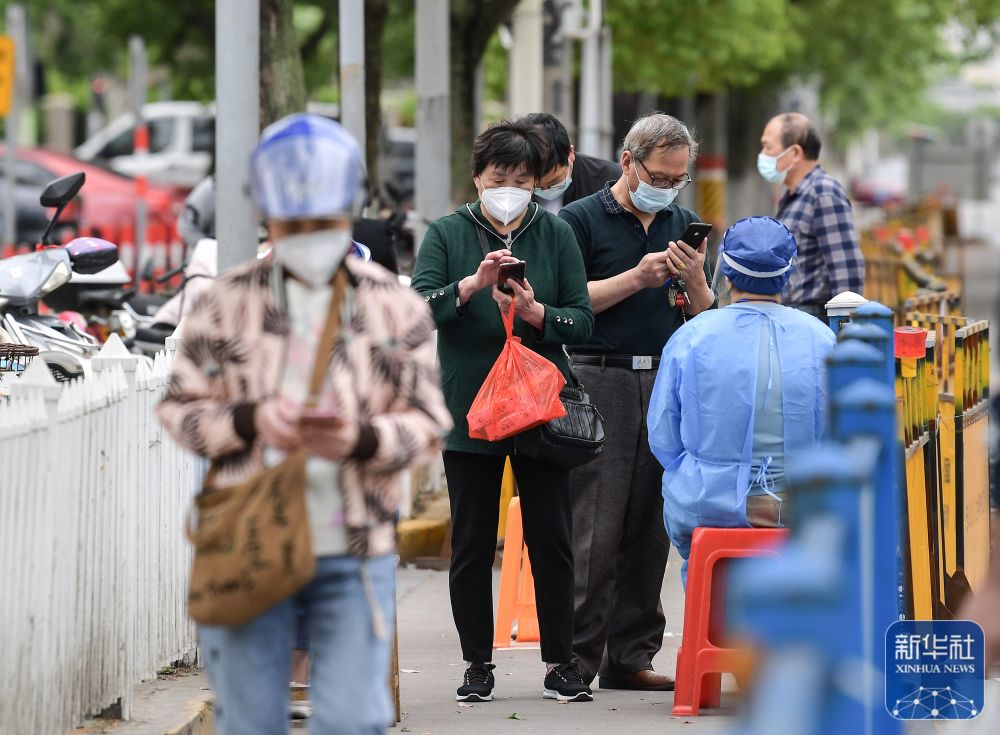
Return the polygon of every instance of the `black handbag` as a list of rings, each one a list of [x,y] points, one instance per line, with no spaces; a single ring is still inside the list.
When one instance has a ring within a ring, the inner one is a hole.
[[[514,436],[515,451],[561,468],[570,469],[581,466],[595,459],[602,451],[605,439],[603,418],[592,402],[570,366],[571,381],[561,390],[559,398],[567,414]],[[485,259],[490,251],[485,232],[481,226],[476,226],[477,237]]]
[[[568,383],[560,393],[560,399],[566,411],[566,415],[521,433],[514,437],[516,451],[565,469],[570,469],[584,465],[599,456],[603,449],[605,438],[603,417],[571,370],[572,384]]]

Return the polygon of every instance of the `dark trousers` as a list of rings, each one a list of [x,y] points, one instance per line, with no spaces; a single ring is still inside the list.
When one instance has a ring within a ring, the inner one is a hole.
[[[452,530],[452,553],[449,582],[453,614],[465,661],[491,662],[494,625],[492,571],[495,556],[501,485],[505,457],[450,451],[443,454],[451,508]],[[521,503],[523,530],[534,579],[542,658],[547,663],[565,663],[572,659],[573,600],[572,515],[567,471],[520,455],[510,457]]]
[[[607,439],[603,452],[595,461],[571,471],[575,573],[575,617],[574,652],[584,679],[589,682],[597,675],[619,677],[651,668],[651,661],[661,647],[666,623],[659,598],[669,549],[664,523],[661,487],[662,469],[648,447],[646,417],[656,372],[574,365],[575,372],[604,418]]]
[[[824,323],[828,323],[828,316],[825,307],[825,303],[817,302],[809,303],[789,304],[791,307],[809,314],[815,317]]]

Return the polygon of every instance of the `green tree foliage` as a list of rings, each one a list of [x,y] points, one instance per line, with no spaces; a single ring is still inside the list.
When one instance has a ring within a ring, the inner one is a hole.
[[[941,66],[993,51],[1000,39],[1000,0],[684,0],[606,0],[606,20],[613,32],[614,87],[618,90],[650,93],[668,97],[741,89],[741,96],[769,94],[796,79],[818,82],[825,110],[836,117],[841,132],[851,132],[905,115]],[[127,74],[127,38],[134,33],[144,36],[152,66],[169,68],[173,97],[208,100],[214,97],[214,0],[21,0],[27,11],[35,49],[47,69],[49,81],[75,88],[79,102],[85,102],[90,79],[99,73]],[[487,92],[503,92],[506,58],[495,37],[498,25],[507,21],[518,0],[451,0],[452,178],[458,196],[469,193],[466,166],[470,143],[478,130],[472,111],[475,69],[486,54]],[[295,4],[294,22],[308,96],[335,100],[337,0],[285,0]],[[414,77],[414,0],[376,0],[368,18],[381,18],[382,54],[368,55],[374,74],[368,93],[369,112],[382,82]],[[380,35],[365,36],[374,48]],[[12,0],[0,0],[2,11]]]
[[[415,75],[415,0],[388,0],[388,14],[383,32],[383,53],[384,75],[386,80],[396,80],[413,79]]]
[[[613,79],[616,89],[637,92],[651,92],[670,97],[717,91],[725,88],[751,86],[765,74],[787,63],[790,50],[796,46],[788,0],[688,0],[682,3],[653,0],[615,0],[606,4],[606,21],[613,31]]]
[[[474,190],[469,169],[469,160],[473,141],[479,132],[478,121],[474,119],[475,81],[476,71],[490,41],[500,24],[508,20],[518,0],[450,0],[450,76],[452,137],[451,168],[452,191],[455,199],[465,201],[474,198]]]
[[[214,42],[215,24],[213,0],[171,0],[167,3],[130,0],[22,0],[21,5],[25,7],[35,51],[52,78],[88,84],[93,75],[110,71],[125,77],[127,73],[127,41],[132,34],[144,37],[151,66],[170,66],[173,95],[178,98],[208,100],[214,98]],[[5,10],[12,0],[0,0],[0,9]]]
[[[50,79],[88,84],[93,75],[109,72],[127,77],[127,40],[132,35],[143,36],[151,67],[168,68],[172,96],[178,99],[213,100],[215,93],[215,0],[19,0],[26,10],[34,48]],[[307,94],[311,94],[330,84],[336,71],[336,34],[337,2],[333,0],[282,0],[295,6],[294,27],[301,54]],[[277,24],[284,46],[289,39],[284,24]],[[1,13],[13,0],[0,0]],[[262,14],[273,3],[262,0]]]
[[[607,5],[607,20],[613,30],[615,88],[674,96],[758,87],[774,89],[792,79],[818,80],[823,108],[836,116],[841,131],[857,131],[904,113],[914,104],[934,73],[946,63],[989,50],[996,39],[1000,5],[996,0],[789,0],[689,0],[685,4],[662,3],[657,0],[615,0]]]
[[[795,7],[795,23],[805,43],[794,59],[795,67],[819,79],[823,107],[836,114],[841,131],[855,131],[886,120],[905,111],[916,102],[933,72],[952,57],[945,46],[942,30],[958,4],[953,0],[886,0],[861,4],[847,0],[811,0]]]

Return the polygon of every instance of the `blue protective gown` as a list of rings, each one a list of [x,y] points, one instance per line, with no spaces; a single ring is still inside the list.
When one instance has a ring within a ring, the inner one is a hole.
[[[784,457],[819,441],[824,429],[826,400],[825,359],[836,343],[834,332],[814,317],[791,308],[748,302],[702,313],[678,330],[669,340],[663,352],[647,418],[650,448],[665,469],[663,477],[664,517],[667,533],[683,558],[682,575],[685,580],[692,533],[696,527],[748,527],[745,501],[754,480],[754,431],[761,335],[772,334],[777,349],[784,423]]]

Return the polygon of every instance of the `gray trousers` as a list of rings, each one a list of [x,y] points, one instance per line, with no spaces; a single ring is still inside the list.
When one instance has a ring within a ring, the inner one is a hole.
[[[666,622],[659,598],[669,550],[663,517],[661,487],[662,469],[648,447],[646,417],[656,372],[574,364],[574,371],[605,419],[606,443],[600,458],[570,472],[570,487],[573,504],[573,544],[575,568],[575,608],[574,653],[585,681],[590,682],[597,675],[616,677],[651,668],[651,661],[661,647]]]

